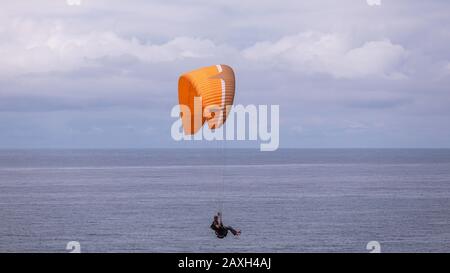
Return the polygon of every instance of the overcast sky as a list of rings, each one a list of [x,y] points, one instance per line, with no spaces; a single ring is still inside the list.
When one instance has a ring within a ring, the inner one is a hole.
[[[221,63],[233,66],[237,79],[235,104],[280,104],[280,147],[450,147],[450,0],[382,0],[380,5],[370,5],[364,0],[265,1],[261,0],[128,1],[104,0],[82,0],[81,5],[68,5],[66,0],[2,1],[0,12],[0,148],[103,148],[182,147],[184,143],[175,143],[170,136],[170,127],[174,121],[169,112],[177,102],[177,82],[180,74],[193,68]]]

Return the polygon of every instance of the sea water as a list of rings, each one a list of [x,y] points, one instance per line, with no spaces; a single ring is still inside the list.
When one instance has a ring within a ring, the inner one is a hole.
[[[450,247],[450,150],[404,149],[282,149],[275,152],[262,152],[250,149],[221,150],[203,149],[156,149],[152,150],[0,150],[0,252],[67,252],[66,246],[69,241],[79,241],[82,252],[367,252],[367,242],[378,241],[382,252],[448,252]],[[209,228],[213,214],[222,209],[225,224],[243,230],[240,237],[229,236],[223,240],[217,239]]]

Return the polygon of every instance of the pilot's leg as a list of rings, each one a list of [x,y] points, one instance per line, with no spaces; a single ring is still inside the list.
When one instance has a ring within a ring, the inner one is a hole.
[[[237,231],[230,226],[226,226],[225,228],[230,231],[231,231],[232,234],[236,236],[238,233],[238,231]]]

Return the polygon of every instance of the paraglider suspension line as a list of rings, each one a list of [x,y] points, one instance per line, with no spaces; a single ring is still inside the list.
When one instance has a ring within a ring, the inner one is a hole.
[[[221,189],[221,196],[219,206],[219,210],[222,214],[223,210],[223,206],[225,194],[225,178],[226,172],[225,170],[227,161],[226,158],[226,140],[222,140],[222,158],[223,161],[222,170],[221,184],[222,182]]]

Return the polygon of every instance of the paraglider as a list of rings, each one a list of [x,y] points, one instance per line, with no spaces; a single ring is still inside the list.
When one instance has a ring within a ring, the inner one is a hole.
[[[206,121],[210,130],[214,130],[220,128],[226,121],[228,115],[233,104],[235,93],[235,75],[232,68],[227,65],[220,64],[194,70],[181,75],[178,84],[178,95],[182,122],[184,134],[189,135],[195,135],[203,126]],[[227,236],[229,230],[235,236],[240,235],[241,232],[223,224],[221,210],[215,216],[210,228],[214,230],[217,237],[222,239]],[[222,174],[222,184],[224,183]]]

